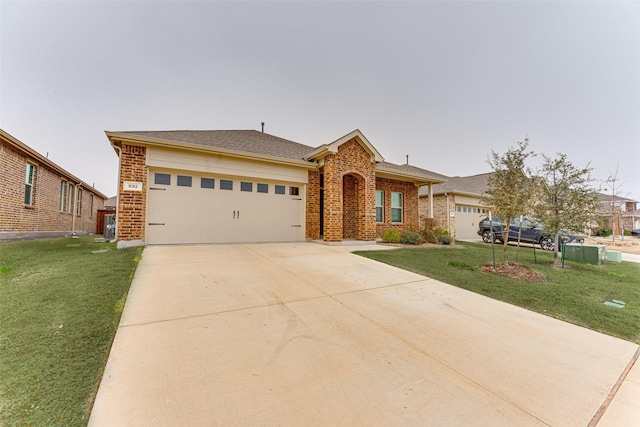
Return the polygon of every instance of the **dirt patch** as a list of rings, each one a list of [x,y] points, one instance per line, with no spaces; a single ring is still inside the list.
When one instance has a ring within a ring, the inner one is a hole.
[[[484,264],[479,267],[481,271],[523,281],[539,283],[545,280],[544,276],[536,272],[529,267],[512,262],[507,262],[505,263],[497,263],[494,269],[492,262],[490,263]]]

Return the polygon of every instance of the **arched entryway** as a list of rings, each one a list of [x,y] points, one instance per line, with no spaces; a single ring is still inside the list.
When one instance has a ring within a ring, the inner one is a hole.
[[[366,190],[365,179],[359,175],[354,173],[344,174],[342,181],[343,225],[343,239],[356,239],[363,240],[368,237],[365,231],[366,227],[365,221],[366,219]]]

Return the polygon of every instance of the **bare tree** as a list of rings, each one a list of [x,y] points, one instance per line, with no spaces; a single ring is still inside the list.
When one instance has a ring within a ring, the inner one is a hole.
[[[551,232],[555,236],[554,263],[558,264],[558,253],[560,238],[560,231],[564,229],[582,232],[593,219],[596,213],[596,206],[597,200],[596,191],[591,185],[592,180],[591,175],[592,168],[588,166],[581,169],[574,166],[567,158],[565,154],[558,153],[555,159],[543,155],[544,161],[537,179],[537,189],[535,209],[537,218],[543,223],[546,231]]]
[[[531,151],[527,151],[529,139],[525,138],[524,142],[519,141],[516,148],[511,147],[507,152],[501,155],[492,150],[488,162],[494,172],[488,179],[488,188],[481,198],[481,203],[489,208],[495,218],[500,218],[503,223],[503,254],[504,262],[508,262],[507,250],[509,227],[510,222],[524,213],[529,209],[533,189],[530,169],[526,167],[525,163],[528,158],[536,155]]]
[[[611,220],[612,240],[615,244],[615,229],[616,231],[615,223],[617,215],[616,214],[616,201],[620,196],[620,188],[623,183],[622,183],[618,177],[618,165],[616,165],[615,172],[610,172],[608,178],[603,182],[608,189],[611,196]],[[623,230],[621,230],[621,234],[623,234]]]

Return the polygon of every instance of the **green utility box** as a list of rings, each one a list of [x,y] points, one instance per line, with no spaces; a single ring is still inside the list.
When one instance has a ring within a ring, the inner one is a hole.
[[[598,265],[604,263],[606,259],[606,245],[591,245],[576,243],[569,243],[564,246],[564,256],[565,260],[587,263]]]
[[[606,253],[606,260],[609,262],[622,262],[622,256],[620,251],[611,251],[607,250]]]

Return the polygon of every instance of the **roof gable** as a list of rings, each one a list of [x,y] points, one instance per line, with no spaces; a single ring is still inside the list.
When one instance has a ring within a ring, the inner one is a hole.
[[[357,129],[329,144],[323,144],[314,150],[305,157],[306,159],[315,161],[324,157],[328,154],[335,154],[338,152],[338,148],[343,144],[353,139],[354,139],[372,156],[372,161],[377,163],[384,162],[384,158],[362,133],[360,130]]]

